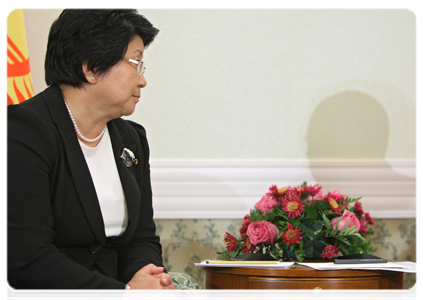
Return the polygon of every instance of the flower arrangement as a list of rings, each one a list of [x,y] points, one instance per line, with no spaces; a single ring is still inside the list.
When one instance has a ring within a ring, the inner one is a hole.
[[[350,198],[335,190],[324,195],[320,184],[308,185],[306,181],[301,186],[279,188],[275,185],[271,186],[266,194],[261,198],[244,218],[240,231],[240,239],[227,232],[224,237],[226,251],[217,253],[219,258],[228,259],[246,253],[267,253],[277,260],[282,258],[299,261],[306,259],[332,259],[341,253],[345,255],[359,253],[372,253],[376,251],[365,238],[374,232],[369,226],[375,224],[368,212],[364,212],[359,198]]]

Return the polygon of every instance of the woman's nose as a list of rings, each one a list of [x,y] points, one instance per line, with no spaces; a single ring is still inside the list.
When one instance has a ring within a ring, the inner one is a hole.
[[[140,88],[144,88],[146,86],[147,82],[145,78],[144,74],[140,74],[142,75],[139,75],[138,82],[138,84]]]

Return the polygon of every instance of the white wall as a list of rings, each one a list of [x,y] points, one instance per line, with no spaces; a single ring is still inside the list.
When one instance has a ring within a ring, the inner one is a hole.
[[[148,86],[142,92],[142,99],[131,119],[143,124],[147,130],[153,160],[299,160],[330,159],[415,160],[416,57],[416,20],[412,12],[405,10],[167,10],[144,10],[139,11],[161,30],[156,40],[145,53]],[[45,46],[50,24],[59,14],[61,10],[24,10],[33,80],[36,93],[45,88],[43,69]],[[328,129],[338,128],[337,144],[328,140]],[[314,118],[321,120],[336,120],[335,124],[311,123]],[[367,117],[365,128],[357,129],[362,115]],[[332,143],[319,149],[311,147],[311,143],[317,144]],[[370,106],[357,104],[360,99],[365,99]],[[343,101],[351,106],[336,105]],[[372,134],[366,128],[376,127]],[[336,150],[335,144],[342,145]]]
[[[143,98],[132,118],[147,127],[153,159],[293,159],[320,158],[307,156],[306,137],[310,119],[314,111],[325,99],[346,91],[353,91],[372,98],[385,110],[389,125],[383,130],[389,131],[385,159],[419,159],[419,9],[139,9],[161,32],[146,53],[148,87],[143,92]],[[31,65],[35,91],[39,93],[44,87],[43,64],[46,40],[50,24],[59,14],[62,9],[31,9],[24,9]],[[342,109],[336,108],[332,115],[343,115]],[[350,158],[368,158],[364,152]]]
[[[321,183],[325,191],[336,189],[349,196],[363,196],[364,207],[376,218],[414,218],[416,206],[415,157],[416,135],[416,20],[412,12],[404,10],[140,10],[161,32],[145,54],[147,84],[136,111],[130,118],[146,126],[151,149],[155,214],[157,218],[242,218],[271,184],[298,185],[304,181]],[[34,89],[37,93],[45,88],[43,68],[47,36],[51,22],[60,15],[60,10],[24,10]]]

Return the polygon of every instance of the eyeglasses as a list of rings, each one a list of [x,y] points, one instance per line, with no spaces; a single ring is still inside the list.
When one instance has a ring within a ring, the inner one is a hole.
[[[138,75],[141,75],[145,73],[145,65],[144,61],[139,61],[131,59],[124,57],[123,60],[125,60],[136,65],[137,65],[137,71]]]

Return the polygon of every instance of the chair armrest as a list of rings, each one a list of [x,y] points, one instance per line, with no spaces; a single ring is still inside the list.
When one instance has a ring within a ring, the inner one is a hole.
[[[201,288],[197,281],[193,278],[187,274],[176,272],[169,272],[169,275],[172,276],[172,281],[174,285],[178,290],[176,297],[179,300],[203,300],[207,299],[200,293]]]
[[[182,289],[181,292],[181,300],[206,300],[206,299],[203,294],[200,293],[195,291],[186,289]]]

